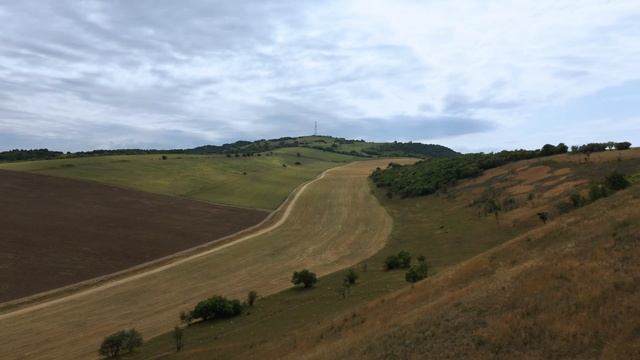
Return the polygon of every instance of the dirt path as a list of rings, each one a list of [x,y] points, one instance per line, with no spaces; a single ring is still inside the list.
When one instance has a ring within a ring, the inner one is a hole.
[[[83,359],[95,357],[101,339],[107,334],[126,327],[136,327],[148,338],[158,335],[178,323],[178,313],[193,306],[198,301],[214,294],[241,298],[250,290],[256,290],[263,295],[274,293],[290,286],[289,280],[292,271],[305,267],[321,275],[349,266],[377,252],[385,243],[391,228],[391,218],[370,193],[366,177],[374,167],[386,165],[388,159],[354,163],[329,170],[320,177],[302,187],[295,195],[281,217],[271,225],[235,241],[159,267],[67,296],[0,315],[0,336],[4,339],[0,349],[0,359]]]

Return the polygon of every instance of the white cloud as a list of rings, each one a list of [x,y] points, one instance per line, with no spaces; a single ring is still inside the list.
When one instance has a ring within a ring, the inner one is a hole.
[[[640,78],[640,6],[634,1],[448,1],[260,1],[241,3],[233,1],[190,1],[165,3],[118,1],[84,1],[80,7],[75,1],[38,2],[30,1],[0,5],[0,131],[27,142],[23,147],[35,147],[44,138],[66,137],[69,150],[102,146],[179,146],[164,134],[180,134],[180,146],[247,138],[293,135],[311,128],[315,119],[335,135],[358,134],[370,139],[389,140],[392,133],[396,138],[442,142],[471,149],[494,147],[531,146],[527,138],[544,139],[546,130],[531,126],[543,109]],[[97,141],[96,128],[118,141]],[[573,126],[567,122],[556,133],[564,133]],[[412,126],[402,126],[410,118]],[[132,127],[137,138],[129,136]]]

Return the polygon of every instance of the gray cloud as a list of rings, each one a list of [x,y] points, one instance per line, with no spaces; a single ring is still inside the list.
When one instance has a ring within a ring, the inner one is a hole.
[[[584,0],[579,14],[567,20],[566,12],[543,14],[534,20],[540,27],[521,29],[530,20],[526,3],[485,9],[486,13],[460,12],[446,3],[383,2],[287,0],[277,1],[187,0],[90,0],[81,2],[70,0],[28,0],[0,3],[0,151],[11,148],[48,147],[65,150],[80,150],[101,147],[184,147],[238,140],[308,134],[317,120],[323,133],[345,137],[360,137],[375,140],[463,139],[467,147],[470,136],[496,133],[551,99],[576,97],[640,76],[639,68],[627,60],[637,53],[637,6],[626,0],[607,5],[597,1]],[[442,21],[454,10],[459,22]],[[500,19],[516,19],[502,25]]]

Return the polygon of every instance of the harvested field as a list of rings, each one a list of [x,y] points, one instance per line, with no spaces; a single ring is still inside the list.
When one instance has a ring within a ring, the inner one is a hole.
[[[0,315],[0,334],[7,345],[0,347],[0,359],[47,359],[52,358],[85,359],[94,357],[100,342],[105,335],[126,327],[136,327],[147,338],[163,333],[177,324],[179,312],[191,307],[200,300],[215,294],[241,298],[250,290],[257,290],[260,295],[267,295],[289,287],[292,271],[308,268],[321,276],[354,264],[376,253],[385,245],[392,223],[391,218],[370,192],[367,175],[376,167],[385,165],[389,160],[378,160],[354,163],[329,170],[324,177],[310,184],[296,196],[285,212],[282,223],[266,232],[246,236],[233,242],[180,261],[171,266],[140,274],[65,297]],[[30,321],[36,315],[39,321]]]
[[[71,284],[121,270],[220,238],[260,222],[268,213],[264,211],[222,206],[191,200],[124,189],[94,183],[28,173],[0,170],[0,229],[2,229],[0,245],[0,303]]]

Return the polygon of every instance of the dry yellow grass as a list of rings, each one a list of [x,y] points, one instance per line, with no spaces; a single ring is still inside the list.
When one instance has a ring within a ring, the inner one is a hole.
[[[281,358],[302,359],[424,359],[555,359],[560,358],[583,359],[640,359],[640,204],[640,189],[637,185],[610,197],[558,217],[507,242],[417,284],[414,289],[407,288],[320,324],[299,330],[297,347],[280,352]],[[552,190],[568,187],[560,184]],[[609,169],[604,167],[600,171],[606,174]],[[638,169],[636,160],[632,168]]]
[[[100,341],[105,335],[126,327],[135,327],[147,338],[166,331],[176,324],[179,311],[190,308],[198,301],[214,294],[241,298],[251,289],[265,295],[276,292],[290,286],[291,273],[302,268],[308,268],[321,275],[344,268],[372,255],[383,247],[390,231],[392,220],[370,192],[366,177],[375,167],[387,165],[388,159],[354,163],[329,170],[324,177],[309,185],[290,206],[290,215],[283,220],[281,225],[267,233],[242,239],[215,251],[179,260],[177,264],[141,273],[79,293],[0,315],[0,336],[3,340],[0,352],[0,359],[84,359],[96,357]]]

